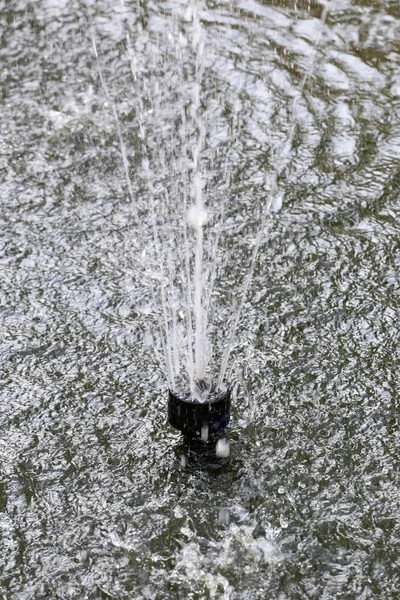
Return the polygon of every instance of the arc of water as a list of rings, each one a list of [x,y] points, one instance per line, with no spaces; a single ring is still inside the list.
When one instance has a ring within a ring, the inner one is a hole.
[[[158,251],[160,245],[154,200],[154,190],[148,170],[147,158],[144,165],[150,191],[150,205],[151,223],[153,231],[154,247],[154,251],[157,263],[159,266],[161,278],[160,289],[160,295],[166,340],[165,347],[165,356],[170,385],[173,391],[175,390],[175,375],[171,358],[173,355],[173,345],[174,341],[172,338],[169,325],[169,319],[167,307],[167,301],[165,293],[164,280],[165,278],[163,260]],[[169,281],[170,285],[172,285],[172,281],[170,276]]]
[[[94,34],[92,31],[91,37],[100,80],[105,96],[111,107],[116,125],[116,128],[119,141],[125,174],[128,190],[128,191],[132,204],[134,204],[134,198],[131,180],[129,172],[129,166],[126,149],[121,130],[120,122],[114,101],[113,101],[102,70]]]
[[[186,298],[186,344],[187,348],[186,361],[186,368],[189,379],[189,383],[192,393],[194,393],[195,385],[195,360],[193,348],[193,336],[192,299],[192,286],[191,265],[189,241],[187,222],[188,206],[188,156],[186,134],[186,117],[183,100],[181,97],[179,111],[180,116],[179,141],[179,166],[181,181],[181,189],[177,186],[175,192],[177,198],[182,197],[182,212],[179,216],[182,227],[182,239],[184,251],[183,285]],[[178,64],[183,65],[182,46],[178,43],[175,48]],[[171,134],[170,147],[176,146],[176,140],[172,139],[172,133]],[[170,132],[174,131],[174,124],[171,122]],[[184,78],[183,67],[181,69],[182,80]]]
[[[189,242],[188,238],[186,217],[188,208],[187,203],[187,181],[184,175],[185,171],[183,167],[183,162],[181,159],[181,170],[183,178],[183,237],[185,252],[185,266],[187,307],[186,311],[187,317],[187,351],[188,349],[187,363],[188,373],[192,392],[193,392],[194,380],[194,358],[192,342],[193,338],[193,328],[191,308],[191,291],[190,284],[191,280],[190,269],[190,257]],[[185,140],[185,115],[183,107],[181,107],[181,112],[183,140]],[[184,159],[187,155],[186,144],[184,141],[183,146]]]
[[[172,304],[172,332],[170,328],[170,316],[168,312],[168,305],[166,292],[164,284],[164,260],[159,250],[161,246],[159,236],[157,219],[154,201],[155,191],[151,178],[148,158],[146,157],[143,164],[145,174],[150,193],[150,214],[154,245],[153,249],[156,262],[159,266],[161,278],[159,296],[161,306],[162,320],[157,309],[156,296],[153,281],[151,287],[153,302],[156,308],[157,321],[160,331],[168,379],[170,387],[174,392],[176,385],[174,376],[179,374],[180,367],[179,348],[177,337],[177,317],[175,301],[175,289],[173,281],[173,271],[171,262],[171,246],[172,242],[171,223],[169,223],[169,244],[167,258],[168,288]],[[126,42],[130,68],[134,84],[138,82],[137,71],[135,67],[135,55],[130,31],[126,28]],[[143,116],[143,103],[138,93],[137,98],[139,106],[139,127],[141,140],[145,140],[146,135]],[[120,0],[121,9],[125,9],[124,0]],[[168,194],[165,190],[167,202],[169,202]],[[143,83],[143,89],[147,89],[144,81]],[[150,100],[150,94],[148,89],[147,94]],[[157,109],[152,100],[153,108]],[[145,154],[147,154],[145,146]]]
[[[211,255],[211,269],[209,287],[204,303],[204,326],[205,334],[206,336],[208,325],[209,315],[211,300],[213,293],[217,272],[217,254],[219,246],[221,233],[221,226],[224,220],[226,200],[226,196],[224,196],[222,202],[222,206],[221,210],[218,224]],[[228,175],[226,180],[230,180]],[[207,368],[207,360],[205,365]]]
[[[164,337],[163,328],[160,316],[158,311],[156,307],[156,316],[159,329],[162,347],[166,366],[167,372],[168,381],[172,391],[175,391],[175,382],[174,373],[166,341]],[[152,283],[150,287],[154,306],[157,307],[155,296],[154,287]],[[162,303],[164,314],[164,309],[165,303]],[[167,329],[166,334],[168,340],[168,331]],[[165,319],[165,313],[164,315],[164,321]]]
[[[175,388],[175,376],[179,377],[180,373],[180,347],[178,337],[178,325],[176,301],[177,293],[177,289],[174,280],[176,274],[173,263],[172,256],[172,249],[176,243],[173,237],[172,206],[171,208],[170,197],[166,186],[163,192],[165,197],[164,212],[164,221],[168,231],[168,242],[166,256],[166,267],[168,276],[169,302],[165,296],[162,299],[163,308],[165,317],[165,327],[168,328],[168,337],[169,341],[168,348],[173,371],[173,385]],[[158,257],[157,261],[163,274],[163,258],[162,253],[157,250],[161,248],[157,228],[157,221],[154,207],[152,209],[152,219],[154,228],[154,235]],[[158,148],[159,164],[162,170],[167,171],[164,154],[160,148]],[[156,115],[160,108],[154,98],[151,102]],[[154,194],[154,187],[149,176],[147,176],[149,188]],[[169,321],[171,321],[171,330],[169,333]],[[143,132],[145,128],[142,126]]]
[[[294,97],[292,105],[292,124],[289,130],[287,137],[280,146],[278,158],[279,162],[274,174],[273,183],[264,208],[260,227],[257,235],[250,262],[250,266],[245,278],[239,304],[235,316],[233,325],[223,357],[217,382],[217,388],[220,390],[224,379],[237,328],[253,275],[259,250],[267,219],[272,203],[278,191],[278,179],[282,172],[285,166],[282,160],[287,150],[292,144],[296,126],[297,106],[297,97]],[[300,95],[301,95],[314,66],[315,61],[321,36],[321,31],[319,31],[316,38],[308,67],[303,76],[299,87]],[[328,14],[328,9],[325,5],[320,20],[323,27],[325,25]],[[333,11],[337,0],[333,0],[332,9]]]
[[[153,301],[156,308],[156,316],[166,367],[169,384],[172,390],[175,390],[175,379],[173,365],[171,359],[171,337],[169,329],[169,323],[167,311],[167,305],[163,280],[163,272],[161,272],[160,296],[162,313],[164,322],[165,336],[164,335],[163,325],[157,307],[153,282],[150,282],[150,288]],[[119,141],[124,168],[130,198],[133,204],[134,200],[132,185],[129,173],[129,167],[125,145],[123,138],[119,119],[115,104],[113,101],[101,67],[94,33],[92,33],[91,38],[101,84],[106,98],[112,109]],[[153,235],[157,249],[159,243],[158,237],[154,206],[153,200],[151,204],[153,214],[152,221]],[[127,40],[129,45],[131,62],[130,60],[132,74],[136,82],[136,74],[133,67],[132,55],[133,51],[130,37],[128,31]],[[141,133],[143,134],[143,129],[142,118],[140,122]],[[121,0],[121,5],[124,6],[123,0]],[[162,264],[160,260],[156,262]]]
[[[173,264],[171,252],[171,249],[173,245],[172,232],[172,224],[170,219],[168,218],[169,237],[168,252],[168,257],[167,261],[168,267],[169,291],[172,304],[172,345],[174,365],[176,375],[178,376],[180,372],[180,359],[177,324],[176,293],[174,282]],[[169,216],[170,212],[169,208],[170,206],[168,190],[165,190],[165,195],[167,207],[167,215]]]
[[[217,254],[219,246],[221,231],[221,227],[224,220],[226,202],[227,198],[225,194],[223,195],[222,206],[220,213],[218,227],[212,250],[211,263],[211,269],[209,289],[205,302],[205,306],[204,311],[205,315],[204,320],[204,327],[206,332],[207,332],[209,312],[217,271]],[[230,159],[230,150],[232,150],[232,145],[226,154],[225,165],[225,171],[224,178],[228,188],[229,188],[230,172],[228,167]],[[235,115],[233,120],[232,129],[238,130],[238,112],[235,110]]]
[[[195,333],[195,350],[196,376],[199,381],[203,380],[205,375],[204,364],[204,335],[202,303],[203,275],[203,224],[199,222],[196,226],[196,243],[195,258],[194,281],[194,299],[195,321],[196,328]],[[200,221],[201,217],[202,202],[198,200],[197,205]],[[198,189],[201,185],[201,179],[197,184]],[[201,195],[198,191],[197,196]]]
[[[174,342],[173,334],[171,336],[167,306],[167,300],[165,290],[165,279],[163,260],[159,256],[158,249],[160,244],[157,224],[152,185],[149,180],[150,192],[150,201],[151,223],[153,233],[154,249],[154,253],[156,257],[156,261],[159,266],[161,279],[159,289],[159,303],[157,302],[154,284],[150,278],[150,288],[156,315],[157,323],[159,329],[164,356],[167,373],[168,382],[171,390],[176,392],[176,383],[174,369],[174,365],[172,359],[173,354],[172,350]],[[158,308],[160,302],[162,317],[161,319]]]
[[[217,388],[220,390],[224,379],[236,331],[251,281],[253,277],[255,267],[259,249],[265,228],[267,217],[275,194],[270,194],[265,207],[261,225],[256,239],[251,258],[250,266],[245,279],[238,307],[235,316],[233,325],[226,349],[223,355],[220,371],[217,382]]]
[[[126,37],[128,54],[130,65],[131,72],[134,80],[136,83],[137,77],[136,70],[134,64],[134,55],[133,46],[129,30],[126,30]],[[120,0],[120,5],[123,10],[126,11],[126,8],[124,0]]]
[[[202,308],[203,296],[203,217],[205,213],[199,160],[204,145],[205,129],[200,113],[200,91],[204,64],[203,60],[204,44],[202,40],[202,29],[196,0],[192,4],[194,32],[192,43],[196,53],[196,81],[193,87],[193,119],[198,129],[198,135],[197,144],[193,150],[193,160],[195,195],[195,203],[197,216],[196,231],[196,243],[194,277],[194,301],[195,323],[195,354],[196,376],[199,381],[205,380],[205,369],[204,352],[205,342],[204,317]]]

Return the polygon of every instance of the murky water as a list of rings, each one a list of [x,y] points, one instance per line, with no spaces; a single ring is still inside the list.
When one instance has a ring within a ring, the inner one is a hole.
[[[40,598],[267,599],[398,598],[400,583],[398,344],[400,241],[400,3],[335,1],[324,27],[321,4],[246,1],[209,3],[200,10],[206,44],[200,94],[205,135],[201,158],[204,193],[216,228],[224,209],[210,322],[210,343],[215,351],[211,370],[218,366],[259,228],[268,187],[265,176],[274,172],[274,152],[291,127],[291,107],[320,30],[317,58],[300,100],[293,148],[279,182],[283,193],[268,221],[230,362],[230,378],[237,388],[230,431],[230,460],[182,462],[179,436],[166,425],[166,397],[161,345],[148,282],[153,276],[153,213],[166,246],[178,229],[183,190],[191,192],[194,176],[189,163],[199,128],[189,112],[195,71],[190,12],[185,3],[157,2],[0,1],[1,58],[0,187],[1,249],[0,579],[0,596],[6,600]],[[172,256],[177,273],[183,267],[184,251]],[[205,244],[206,257],[212,258],[212,244]],[[93,37],[100,57],[96,63]],[[99,64],[107,90],[100,82]]]

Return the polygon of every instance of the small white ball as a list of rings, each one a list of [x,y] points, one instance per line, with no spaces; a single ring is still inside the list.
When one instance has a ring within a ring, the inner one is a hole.
[[[216,445],[216,456],[221,458],[225,458],[229,456],[230,450],[229,441],[225,438],[219,439]]]

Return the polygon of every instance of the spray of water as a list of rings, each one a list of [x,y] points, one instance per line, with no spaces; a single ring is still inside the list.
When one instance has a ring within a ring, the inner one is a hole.
[[[231,354],[237,329],[250,285],[253,277],[260,246],[263,236],[268,216],[272,205],[277,198],[282,193],[279,187],[278,180],[286,166],[290,153],[298,119],[297,115],[298,111],[298,98],[302,97],[307,82],[313,71],[321,37],[321,31],[320,29],[314,42],[312,51],[308,65],[301,80],[299,88],[299,94],[293,98],[291,113],[291,124],[286,138],[280,145],[275,156],[275,171],[269,181],[266,174],[266,184],[270,183],[270,190],[262,213],[261,222],[253,249],[249,268],[245,278],[228,342],[222,357],[221,366],[217,382],[217,388],[220,389],[223,383]],[[325,25],[328,14],[328,10],[325,5],[321,17],[322,28]],[[331,8],[334,9],[336,0]]]
[[[126,147],[122,137],[120,121],[118,115],[115,104],[112,99],[110,92],[102,71],[94,33],[93,32],[91,38],[100,80],[104,94],[110,106],[111,106],[116,126],[116,129],[119,141],[126,181],[130,198],[133,205],[134,205],[134,198],[131,179],[129,172],[129,163],[128,163]]]
[[[221,221],[217,227],[209,258],[210,265],[206,274],[204,252],[205,228],[209,220],[204,193],[203,158],[207,129],[203,112],[201,91],[204,73],[206,32],[202,28],[200,14],[203,6],[200,0],[192,0],[187,12],[191,17],[191,47],[195,62],[193,79],[190,83],[190,111],[181,100],[178,137],[180,150],[179,165],[180,188],[172,191],[174,196],[180,196],[181,204],[178,210],[176,197],[173,201],[166,187],[163,191],[164,209],[163,213],[164,225],[160,236],[156,196],[160,201],[160,190],[155,188],[150,163],[153,150],[147,149],[144,107],[141,91],[157,118],[163,116],[158,83],[146,82],[137,64],[133,40],[128,28],[126,32],[126,45],[134,89],[141,85],[142,89],[137,92],[138,120],[144,158],[142,168],[149,195],[149,212],[153,238],[153,262],[160,273],[155,284],[150,276],[150,285],[170,389],[175,390],[182,371],[182,361],[193,396],[197,396],[197,382],[205,382],[209,357],[207,353],[207,335],[209,316],[217,270],[217,257],[220,240]],[[289,160],[298,119],[298,101],[303,95],[306,84],[313,71],[321,36],[321,27],[315,40],[310,58],[291,108],[291,123],[286,138],[275,151],[273,164],[274,170],[266,180],[268,191],[252,252],[250,263],[240,293],[228,341],[223,353],[217,383],[218,390],[223,385],[241,316],[253,275],[271,207],[283,196],[278,181]],[[101,83],[114,117],[129,194],[133,203],[133,195],[126,150],[117,111],[102,71],[94,35],[92,41]],[[180,222],[180,235],[183,257],[173,256],[179,244],[173,231]],[[176,44],[177,70],[184,59],[181,52],[186,43]],[[180,321],[184,313],[184,334],[186,351],[182,352]],[[321,18],[322,27],[326,22],[328,11],[325,6]],[[178,307],[182,294],[185,298],[183,314]],[[177,143],[171,132],[169,142],[171,149]],[[226,182],[229,182],[229,167],[227,154]],[[225,198],[220,213],[223,221],[225,210]],[[179,276],[183,282],[183,290],[177,288]],[[163,163],[162,154],[159,149],[158,166]],[[121,9],[125,9],[124,0],[120,0]],[[171,121],[169,131],[175,130]],[[192,133],[188,134],[189,124]]]
[[[161,246],[159,238],[154,200],[154,194],[149,173],[148,165],[145,159],[144,164],[144,171],[148,176],[148,183],[151,194],[151,200],[150,205],[151,209],[154,246],[157,261],[160,266],[161,273],[159,288],[159,294],[156,294],[154,283],[150,281],[150,290],[155,308],[155,312],[166,368],[169,386],[172,390],[176,390],[176,384],[172,357],[174,349],[177,357],[175,361],[175,372],[179,367],[179,359],[176,329],[176,312],[173,307],[173,329],[171,335],[169,324],[168,308],[170,304],[167,300],[165,289],[165,276],[163,270],[163,262],[158,255],[158,250]],[[123,138],[121,125],[116,107],[113,100],[102,69],[94,33],[92,32],[91,38],[100,81],[107,101],[112,110],[115,122],[128,191],[132,206],[135,206],[132,184],[130,176],[126,148]],[[131,70],[134,81],[138,80],[134,66],[134,52],[129,32],[127,32],[127,43]],[[142,140],[145,136],[142,114],[144,105],[139,100],[139,120]],[[169,269],[169,278],[170,288],[173,287],[171,269]],[[158,306],[161,305],[161,316]],[[121,0],[121,8],[125,3]],[[160,301],[157,302],[157,295]]]
[[[204,42],[202,38],[202,28],[200,20],[198,2],[192,2],[193,16],[193,37],[192,44],[196,54],[196,79],[193,89],[193,110],[192,115],[198,131],[197,143],[193,150],[193,162],[195,197],[195,203],[189,212],[189,217],[196,231],[196,244],[194,278],[194,298],[195,330],[195,377],[200,381],[205,380],[205,336],[203,306],[203,227],[206,221],[206,212],[204,207],[200,159],[204,144],[205,134],[205,127],[201,116],[200,103],[200,95],[201,83],[204,65]]]

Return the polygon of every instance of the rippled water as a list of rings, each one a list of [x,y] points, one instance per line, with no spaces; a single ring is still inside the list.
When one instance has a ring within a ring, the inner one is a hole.
[[[190,11],[185,2],[101,2],[3,0],[0,4],[2,106],[0,128],[1,387],[0,442],[0,596],[6,600],[40,598],[185,598],[265,599],[398,598],[400,584],[398,344],[400,240],[400,11],[398,2],[336,1],[324,26],[321,22],[322,4],[247,1],[207,3],[200,12],[206,47],[201,99],[206,136],[202,160],[206,196],[215,227],[224,206],[210,327],[215,369],[223,350],[259,226],[268,186],[264,176],[274,172],[274,152],[291,128],[291,107],[320,31],[316,62],[300,101],[293,147],[279,183],[283,193],[268,221],[230,364],[230,377],[235,386],[229,461],[181,461],[180,437],[166,425],[166,394],[160,342],[148,283],[153,266],[145,253],[152,249],[152,201],[164,242],[178,229],[183,189],[191,190],[190,154],[197,132],[189,117],[194,68]],[[93,49],[94,37],[107,90],[102,87]],[[120,150],[126,148],[129,184]],[[178,273],[184,254],[174,253]]]

